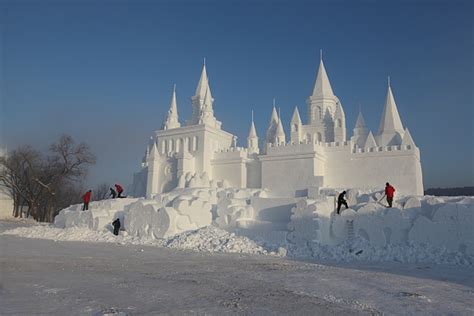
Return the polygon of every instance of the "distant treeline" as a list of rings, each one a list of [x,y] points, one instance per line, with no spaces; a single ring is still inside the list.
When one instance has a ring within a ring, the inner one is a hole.
[[[458,188],[431,188],[424,191],[425,195],[444,196],[474,196],[474,187],[460,187]]]

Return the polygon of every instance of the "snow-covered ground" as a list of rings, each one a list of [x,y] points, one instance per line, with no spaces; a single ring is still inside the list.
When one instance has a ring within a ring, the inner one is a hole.
[[[24,226],[26,231],[37,232],[41,229],[54,235],[54,240],[36,239],[2,234],[0,239],[1,291],[0,314],[28,315],[35,314],[79,315],[192,314],[327,314],[413,314],[436,315],[444,314],[469,315],[474,314],[474,270],[471,266],[428,264],[346,262],[322,261],[314,262],[291,260],[276,256],[234,253],[227,254],[176,250],[194,244],[193,249],[200,247],[207,251],[223,251],[224,245],[214,245],[211,237],[208,244],[202,244],[202,234],[195,240],[196,232],[166,240],[169,248],[143,245],[139,242],[126,244],[127,236],[114,237],[93,231],[84,239],[83,230],[77,230],[84,242],[63,241],[67,238],[58,238],[57,229],[22,221],[0,221],[0,232]],[[240,237],[228,244],[247,243]],[[219,230],[202,230],[214,236]],[[72,229],[67,235],[75,235]]]

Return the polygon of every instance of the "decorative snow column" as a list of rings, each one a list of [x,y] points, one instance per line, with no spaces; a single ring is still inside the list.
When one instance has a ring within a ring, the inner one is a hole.
[[[156,143],[154,142],[149,155],[147,163],[148,164],[147,185],[146,193],[147,197],[151,197],[156,194],[160,193],[159,182],[159,170],[160,166],[159,161],[159,157],[160,157]]]
[[[385,146],[400,145],[404,134],[404,130],[393,95],[390,83],[390,78],[388,78],[388,83],[387,94],[384,108],[380,123],[379,132],[376,139],[378,146]]]
[[[302,123],[299,112],[297,107],[296,105],[292,116],[290,130],[290,136],[291,142],[296,143],[298,143],[302,141]]]

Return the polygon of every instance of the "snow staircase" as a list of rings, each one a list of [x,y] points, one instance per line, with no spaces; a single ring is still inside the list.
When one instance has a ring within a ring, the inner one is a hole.
[[[350,240],[354,239],[355,236],[354,231],[354,224],[353,220],[347,220],[346,223],[347,232],[347,236],[348,240]]]

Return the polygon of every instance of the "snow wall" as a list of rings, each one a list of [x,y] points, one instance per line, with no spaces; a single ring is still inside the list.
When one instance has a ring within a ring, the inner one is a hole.
[[[350,208],[341,207],[341,215],[335,215],[336,201],[335,196],[322,196],[317,200],[306,199],[298,201],[297,205],[292,209],[291,221],[288,225],[288,239],[301,251],[307,251],[311,252],[322,245],[335,246],[348,241],[360,240],[366,243],[379,248],[401,245],[428,245],[443,248],[453,252],[460,252],[474,257],[474,197],[434,197],[430,196],[418,197],[402,197],[396,200],[392,208],[378,202],[383,192],[367,193],[356,190],[348,190],[347,199]]]
[[[298,198],[281,198],[273,196],[268,190],[254,189],[211,188],[186,188],[159,195],[152,199],[117,199],[92,202],[89,211],[81,211],[82,205],[75,205],[61,211],[55,219],[55,226],[60,228],[75,227],[84,227],[94,230],[112,230],[111,223],[115,218],[120,218],[123,230],[132,236],[155,239],[168,237],[188,231],[212,225],[233,232],[251,231],[256,232],[265,239],[277,235],[283,242],[282,246],[288,249],[295,256],[316,252],[322,247],[331,247],[350,242],[357,242],[379,248],[396,246],[427,245],[474,257],[474,197],[397,197],[392,208],[388,208],[379,202],[382,192],[366,192],[359,190],[349,190],[347,196],[350,209],[342,209],[341,215],[335,215],[335,197],[337,193],[333,190],[324,190],[316,199]]]

